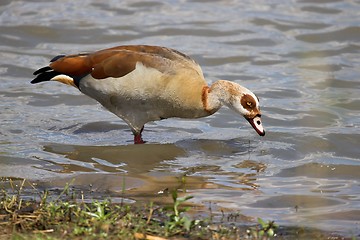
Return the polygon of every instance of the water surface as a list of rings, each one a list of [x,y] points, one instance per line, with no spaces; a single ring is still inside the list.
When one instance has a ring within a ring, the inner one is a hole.
[[[360,173],[360,96],[360,54],[360,4],[356,1],[309,1],[305,0],[289,1],[154,1],[41,1],[1,1],[0,6],[0,100],[0,177],[25,178],[43,187],[59,187],[75,178],[74,185],[86,188],[90,185],[94,191],[112,194],[121,193],[125,184],[128,201],[139,199],[165,201],[158,193],[165,189],[183,188],[194,197],[193,203],[214,206],[214,210],[229,209],[250,217],[250,221],[259,217],[275,221],[281,225],[309,226],[353,236],[360,235]],[[31,85],[32,72],[45,65],[55,55],[90,51],[122,44],[151,44],[172,47],[188,54],[200,63],[209,83],[219,79],[227,79],[241,84],[253,90],[260,98],[267,136],[260,138],[245,120],[226,108],[207,118],[192,120],[171,119],[145,125],[144,139],[149,142],[143,146],[133,145],[131,133],[126,124],[75,89],[58,83]],[[186,176],[185,186],[179,178]]]

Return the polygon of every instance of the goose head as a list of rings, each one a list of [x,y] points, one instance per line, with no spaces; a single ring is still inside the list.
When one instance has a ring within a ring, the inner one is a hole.
[[[237,94],[232,95],[232,96],[230,100],[230,104],[227,106],[229,107],[236,112],[237,112],[245,118],[260,136],[264,136],[265,135],[265,131],[262,124],[261,118],[261,114],[258,97],[252,92],[246,88],[239,85],[240,89]]]
[[[225,80],[218,80],[211,86],[210,93],[210,102],[215,106],[225,105],[240,115],[241,115],[247,120],[257,133],[261,136],[265,136],[265,131],[262,124],[261,118],[261,114],[258,97],[254,93],[248,89],[236,83]]]

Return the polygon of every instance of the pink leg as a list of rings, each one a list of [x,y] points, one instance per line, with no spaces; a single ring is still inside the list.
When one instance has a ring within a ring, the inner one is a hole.
[[[144,140],[143,142],[142,136],[142,132],[144,128],[145,127],[143,127],[140,132],[141,133],[134,133],[134,144],[144,144],[145,142]]]

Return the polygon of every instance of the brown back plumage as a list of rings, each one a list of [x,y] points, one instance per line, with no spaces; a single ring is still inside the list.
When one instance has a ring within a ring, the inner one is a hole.
[[[126,75],[135,69],[137,62],[141,62],[144,66],[155,68],[162,72],[169,70],[169,65],[176,63],[177,64],[183,64],[184,67],[191,68],[199,72],[199,67],[190,57],[175,50],[168,48],[155,46],[139,45],[130,45],[126,46],[120,46],[85,54],[70,55],[62,57],[53,62],[49,65],[54,71],[71,76],[83,76],[90,73],[95,79],[103,79],[109,77],[121,77]]]

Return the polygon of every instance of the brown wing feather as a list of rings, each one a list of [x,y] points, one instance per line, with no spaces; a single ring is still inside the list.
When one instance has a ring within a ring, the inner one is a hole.
[[[78,54],[80,55],[70,55],[60,58],[49,65],[52,69],[60,73],[66,74],[72,76],[81,76],[90,73],[92,68],[92,64],[89,60],[88,55],[82,54]]]
[[[50,67],[56,71],[62,73],[75,76],[82,76],[90,73],[95,79],[103,79],[109,77],[122,77],[134,70],[138,61],[145,65],[145,66],[155,68],[162,72],[171,70],[171,64],[180,64],[194,68],[194,61],[189,57],[175,50],[163,47],[142,45],[130,45],[126,46],[120,46],[102,50],[92,53],[66,56],[58,59],[50,64]]]
[[[93,70],[91,74],[95,79],[103,79],[109,77],[121,77],[126,75],[135,69],[136,65],[136,62],[141,61],[143,64],[145,60],[145,56],[140,56],[136,53],[124,51],[113,51],[109,52],[104,52],[104,55],[111,54],[103,60],[98,62],[100,53],[95,54],[89,57],[93,60],[94,64]]]
[[[144,53],[151,54],[159,56],[166,58],[170,60],[177,60],[181,59],[183,60],[187,60],[193,63],[195,61],[188,56],[174,49],[159,46],[141,45],[124,45],[122,46],[118,46],[111,48],[103,50],[101,51],[114,50],[126,50],[134,52]]]

